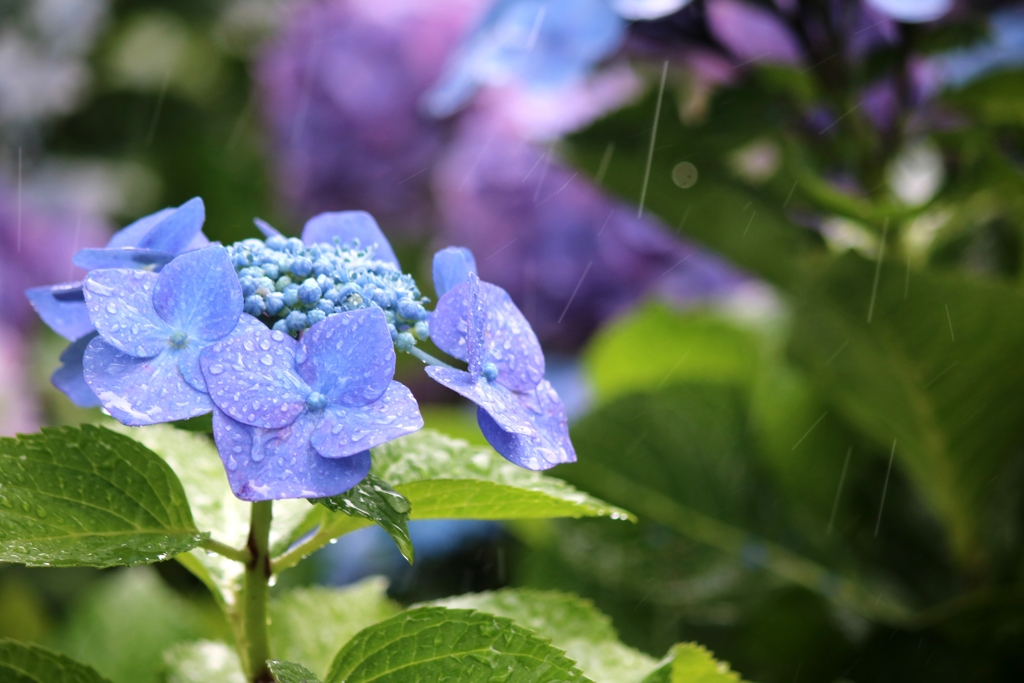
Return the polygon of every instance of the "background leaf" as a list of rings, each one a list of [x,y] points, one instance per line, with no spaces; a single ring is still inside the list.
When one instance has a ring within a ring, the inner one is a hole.
[[[162,425],[133,428],[118,425],[114,428],[126,434],[154,451],[177,473],[191,506],[196,523],[201,529],[213,532],[217,540],[237,548],[244,547],[248,537],[251,505],[235,497],[229,487],[224,467],[214,444],[208,437]],[[239,563],[201,549],[176,558],[206,584],[224,606],[233,605],[235,591],[240,587],[244,567]],[[303,500],[275,501],[271,534],[271,546],[281,551],[309,515],[309,505]]]
[[[36,566],[86,566],[103,567],[157,562],[198,547],[203,537],[194,524],[182,486],[172,470],[154,453],[131,439],[101,427],[86,425],[79,428],[66,427],[47,429],[38,434],[0,439],[0,560]]]
[[[166,669],[165,683],[247,683],[237,654],[231,647],[221,642],[207,641],[178,644],[164,653],[164,661]]]
[[[110,683],[90,667],[79,663],[65,656],[37,646],[9,640],[0,640],[0,679],[7,683]]]
[[[727,663],[716,661],[713,654],[701,645],[694,643],[685,643],[674,646],[669,655],[669,660],[648,677],[642,683],[741,683],[742,679],[737,673],[731,671]]]
[[[467,610],[452,610],[439,607],[424,607],[407,611],[362,631],[338,652],[325,683],[359,683],[373,681],[380,683],[398,683],[412,680],[439,681],[447,678],[465,683],[489,683],[497,678],[508,683],[544,683],[589,681],[561,651],[542,638],[504,618]]]
[[[343,588],[315,587],[294,589],[272,599],[270,607],[271,623],[270,632],[273,655],[283,660],[299,662],[321,677],[325,676],[335,655],[341,647],[362,629],[398,614],[401,608],[387,597],[387,581],[379,577],[371,577]]]
[[[454,609],[471,609],[507,618],[549,639],[575,661],[583,673],[593,680],[603,683],[637,683],[658,665],[655,660],[643,653],[622,644],[609,618],[594,607],[591,602],[566,593],[525,589],[505,589],[498,591],[456,596],[431,603]]]

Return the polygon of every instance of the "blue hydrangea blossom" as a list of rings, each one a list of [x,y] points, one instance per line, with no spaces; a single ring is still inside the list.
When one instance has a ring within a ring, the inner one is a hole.
[[[420,429],[424,424],[414,397],[405,386],[393,380],[396,356],[383,311],[375,307],[338,313],[309,328],[298,342],[284,332],[263,327],[212,345],[201,356],[202,369],[215,405],[214,434],[234,492],[240,499],[253,501],[284,497],[311,497],[335,495],[358,483],[370,470],[369,448]]]
[[[84,378],[106,410],[124,424],[136,426],[191,418],[213,410],[199,366],[199,352],[210,343],[263,326],[242,312],[241,288],[224,247],[210,246],[178,256],[158,273],[128,269],[100,269],[92,271],[84,282],[85,303],[98,334],[87,346],[84,355]]]
[[[577,459],[568,432],[567,418],[562,402],[550,384],[544,378],[544,357],[539,343],[529,324],[504,290],[492,284],[480,282],[475,273],[468,271],[464,281],[450,289],[440,299],[431,320],[432,338],[435,344],[448,354],[468,363],[468,371],[436,365],[425,368],[428,375],[438,382],[476,403],[480,428],[490,444],[509,461],[528,469],[539,470]]]
[[[74,263],[87,270],[103,268],[132,268],[158,270],[178,254],[205,246],[210,243],[202,232],[206,209],[201,198],[196,197],[175,208],[166,208],[135,221],[112,236],[105,248],[80,250],[74,257]],[[82,282],[77,281],[48,286],[31,288],[24,292],[42,320],[58,334],[73,342],[61,355],[62,366],[52,377],[53,383],[80,407],[99,406],[99,400],[88,388],[81,373],[85,349],[95,332],[84,298]]]

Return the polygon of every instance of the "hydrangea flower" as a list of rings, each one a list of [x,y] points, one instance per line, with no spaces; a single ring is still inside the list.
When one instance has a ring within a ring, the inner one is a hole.
[[[199,365],[199,353],[209,344],[262,326],[253,318],[243,314],[241,288],[224,247],[212,246],[183,254],[169,263],[159,274],[133,269],[98,269],[89,274],[84,283],[85,304],[98,334],[84,349],[84,374],[88,385],[108,412],[124,424],[136,426],[191,418],[213,410]]]
[[[202,200],[196,197],[176,208],[167,208],[137,220],[116,233],[103,248],[90,248],[79,250],[73,260],[76,265],[87,270],[103,268],[134,268],[158,270],[180,253],[201,247],[209,243],[202,231],[206,213]],[[61,356],[62,367],[52,379],[56,387],[64,391],[75,404],[85,408],[99,405],[98,399],[88,391],[81,372],[84,351],[89,342],[84,340],[96,331],[85,302],[81,280],[54,285],[30,288],[24,292],[42,320],[58,334],[73,342]]]
[[[298,342],[280,330],[270,330],[262,326],[246,335],[230,338],[208,347],[201,356],[202,370],[216,408],[213,432],[233,490],[240,499],[252,501],[286,497],[318,497],[339,494],[359,482],[370,470],[369,448],[420,429],[424,424],[415,400],[408,388],[393,380],[396,357],[384,312],[374,307],[338,313],[309,328]]]
[[[672,14],[688,4],[690,0],[496,0],[477,27],[465,40],[438,81],[424,97],[424,104],[428,112],[437,117],[449,116],[467,104],[481,86],[499,86],[514,82],[541,89],[558,88],[583,78],[602,60],[609,56],[624,40],[629,20],[658,18]]]
[[[482,283],[472,270],[467,270],[464,281],[454,286],[442,296],[432,317],[432,339],[437,346],[448,354],[468,363],[468,371],[437,365],[427,366],[426,371],[431,378],[477,404],[479,425],[486,439],[506,459],[527,469],[540,470],[576,460],[575,451],[569,438],[566,413],[558,395],[544,377],[544,357],[539,343],[529,324],[504,290],[492,284]],[[451,276],[454,269],[450,264],[439,269]]]

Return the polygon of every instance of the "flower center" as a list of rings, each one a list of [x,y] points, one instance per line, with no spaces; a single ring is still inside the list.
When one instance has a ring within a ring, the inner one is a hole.
[[[185,347],[188,339],[187,333],[183,331],[175,331],[170,335],[169,340],[170,344],[175,347],[180,349]]]
[[[327,404],[327,397],[318,392],[314,391],[309,394],[306,399],[306,406],[312,411],[319,411],[324,409]]]
[[[499,372],[497,366],[493,363],[489,362],[482,365],[482,373],[485,379],[489,382],[495,381]]]

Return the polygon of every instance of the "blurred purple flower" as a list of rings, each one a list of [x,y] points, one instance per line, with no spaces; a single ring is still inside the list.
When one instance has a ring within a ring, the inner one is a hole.
[[[35,318],[30,302],[23,293],[26,289],[48,283],[80,279],[85,271],[72,265],[72,257],[81,248],[99,246],[105,242],[108,232],[103,222],[92,216],[75,211],[37,207],[25,201],[19,202],[15,189],[0,181],[0,290],[6,324],[23,329]]]
[[[566,349],[576,349],[600,323],[621,312],[649,293],[662,293],[678,301],[691,302],[727,294],[744,277],[718,259],[681,241],[652,218],[637,219],[635,208],[608,198],[598,187],[569,170],[550,153],[505,132],[467,122],[438,168],[436,191],[445,226],[443,241],[471,248],[476,256],[481,277],[506,289],[519,304],[543,343]]]
[[[923,23],[940,19],[952,10],[956,0],[864,0],[868,5],[891,18],[904,23]]]
[[[323,211],[366,209],[397,234],[422,232],[434,222],[429,193],[429,171],[443,144],[446,126],[421,112],[419,100],[441,72],[442,66],[466,26],[478,13],[482,0],[455,0],[440,2],[358,0],[306,3],[297,8],[288,24],[259,60],[257,76],[265,116],[270,129],[280,191],[296,213],[303,217]]]

